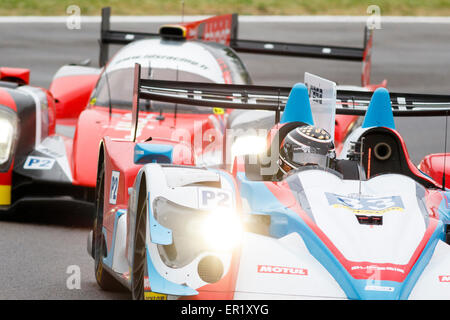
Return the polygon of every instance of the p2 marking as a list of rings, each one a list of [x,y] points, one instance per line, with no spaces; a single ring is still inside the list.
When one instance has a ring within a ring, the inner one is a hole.
[[[28,156],[25,162],[23,167],[24,169],[41,170],[48,170],[52,169],[53,165],[54,165],[55,161],[54,159],[42,157],[32,156]]]

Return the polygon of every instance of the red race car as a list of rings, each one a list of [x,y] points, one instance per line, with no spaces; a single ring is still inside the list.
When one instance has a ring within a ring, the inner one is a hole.
[[[27,202],[41,202],[78,204],[92,208],[96,181],[99,144],[104,135],[116,139],[128,139],[131,125],[131,104],[134,63],[140,63],[147,78],[186,81],[193,81],[228,84],[251,84],[251,78],[236,52],[357,61],[363,62],[362,84],[361,91],[375,88],[369,84],[372,31],[366,30],[364,48],[355,48],[260,41],[242,40],[237,37],[237,15],[224,15],[196,22],[162,26],[157,34],[110,30],[110,8],[103,8],[102,15],[100,49],[100,68],[70,65],[64,66],[56,73],[48,90],[29,86],[29,70],[6,68],[0,68],[0,119],[1,123],[0,158],[0,212],[10,212]],[[173,135],[177,128],[179,134],[191,134],[196,130],[223,132],[224,128],[231,126],[231,111],[220,108],[207,109],[172,103],[151,103],[145,100],[141,105],[141,111],[136,136],[138,140],[155,139],[178,139]],[[338,117],[337,141],[342,141],[357,117]],[[126,45],[108,62],[108,44]],[[202,157],[205,164],[221,164],[223,157],[215,152],[214,158]],[[199,155],[205,150],[195,150],[191,160],[198,164]],[[209,141],[204,141],[202,148],[207,147]]]

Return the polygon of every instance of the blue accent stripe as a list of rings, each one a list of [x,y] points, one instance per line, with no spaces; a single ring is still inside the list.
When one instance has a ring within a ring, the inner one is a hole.
[[[199,292],[187,286],[174,283],[169,281],[160,275],[154,266],[150,258],[150,254],[146,245],[147,268],[148,274],[151,290],[153,292],[172,295],[181,296],[190,296],[197,295]]]
[[[158,163],[171,163],[172,161],[173,146],[171,145],[150,143],[136,143],[134,150],[134,164],[142,164],[155,162]]]
[[[443,222],[439,220],[435,230],[429,239],[427,244],[423,250],[417,261],[412,268],[410,272],[404,282],[404,285],[401,290],[400,294],[399,299],[408,299],[410,294],[424,270],[428,264],[433,254],[437,244],[439,240],[444,240],[444,235],[445,235]]]
[[[439,206],[438,211],[439,215],[439,219],[445,224],[450,224],[450,207],[448,204],[450,197],[450,192],[448,191],[441,191],[443,198]]]

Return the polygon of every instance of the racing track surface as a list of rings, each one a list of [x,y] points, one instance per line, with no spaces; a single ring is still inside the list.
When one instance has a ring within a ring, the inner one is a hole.
[[[56,208],[51,213],[38,208],[22,209],[21,216],[10,221],[0,221],[0,278],[2,282],[0,289],[0,299],[126,299],[130,296],[125,293],[109,293],[101,291],[95,281],[93,270],[95,264],[85,251],[89,222],[85,215]],[[450,24],[420,24],[382,23],[382,29],[375,32],[372,71],[372,82],[379,82],[387,78],[389,90],[422,93],[450,93]],[[0,25],[0,66],[30,67],[32,84],[48,87],[54,73],[63,64],[75,62],[90,58],[93,66],[97,66],[99,23],[83,23],[80,30],[69,30],[64,23],[47,23],[31,24],[9,23]],[[359,85],[361,64],[353,62],[342,62],[311,59],[285,58],[242,54],[241,56],[256,84],[290,85],[302,81],[304,70],[343,84]],[[318,43],[361,47],[363,39],[363,23],[261,23],[240,23],[239,34],[242,39],[258,39],[310,43]],[[397,128],[404,136],[413,161],[417,164],[425,154],[443,151],[445,118],[396,119]],[[70,290],[65,286],[70,274],[66,273],[68,267],[73,265],[80,266],[81,288]],[[113,29],[119,29],[155,32],[159,24],[138,24],[112,23]]]

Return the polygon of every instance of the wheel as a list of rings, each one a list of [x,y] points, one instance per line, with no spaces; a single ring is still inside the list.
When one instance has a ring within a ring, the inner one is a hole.
[[[111,275],[103,268],[103,259],[107,254],[106,242],[102,231],[103,227],[104,187],[104,165],[100,166],[97,179],[95,204],[96,210],[93,228],[93,240],[92,249],[95,262],[95,276],[97,282],[102,289],[110,291],[120,291],[124,290],[123,286]]]
[[[132,296],[133,300],[144,300],[144,282],[146,263],[146,232],[147,210],[147,201],[142,201],[138,209],[138,213],[136,219],[136,224],[134,238],[134,244],[133,261],[131,278],[132,284],[131,282]]]

